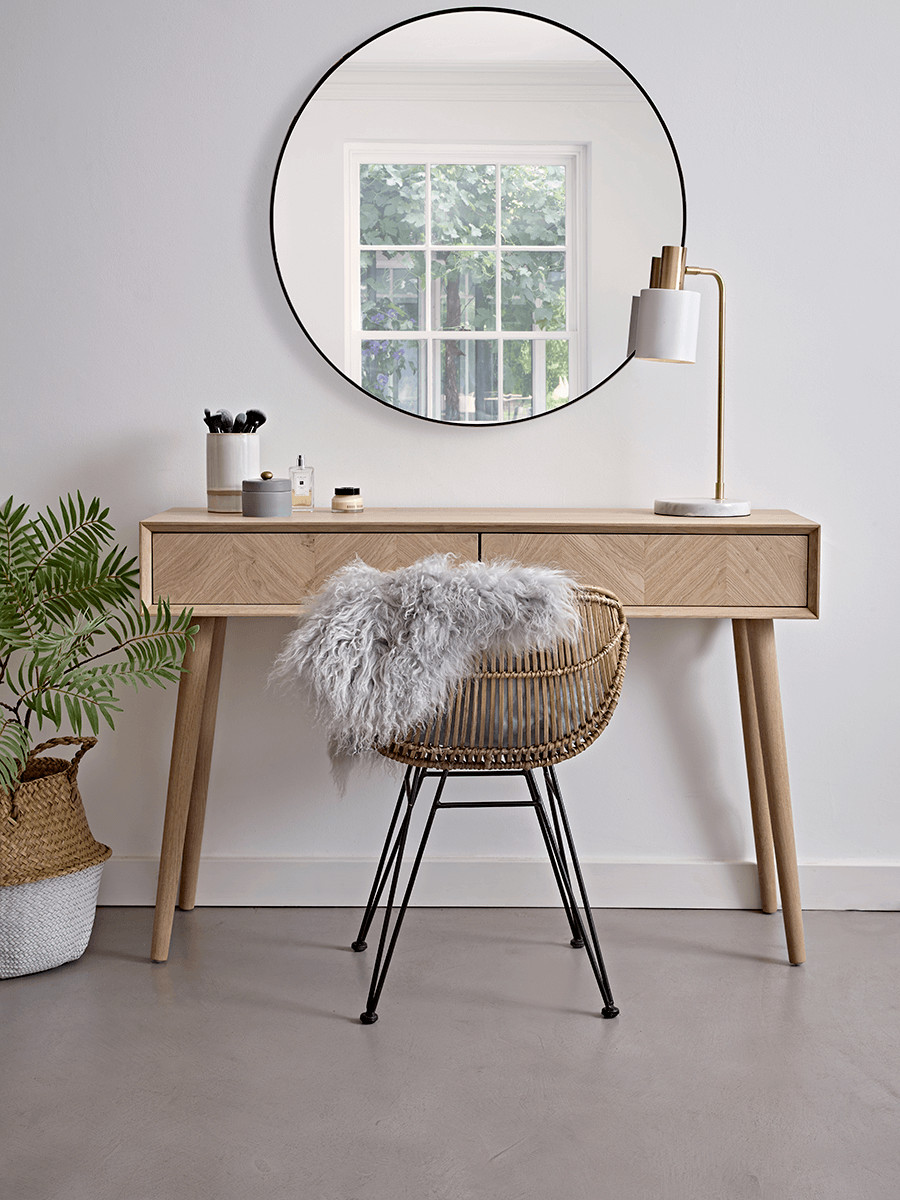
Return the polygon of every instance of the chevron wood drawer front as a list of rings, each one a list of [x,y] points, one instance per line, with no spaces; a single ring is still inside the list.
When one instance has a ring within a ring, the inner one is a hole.
[[[511,558],[523,563],[556,565],[584,583],[605,587],[615,593],[627,607],[653,609],[656,616],[660,609],[737,610],[780,609],[806,611],[810,592],[809,568],[810,546],[806,534],[749,534],[745,535],[629,533],[621,534],[537,533],[489,534],[482,538],[483,559]]]
[[[154,533],[152,537],[152,599],[162,596],[177,606],[295,606],[318,589],[333,572],[358,556],[379,570],[391,570],[410,564],[432,553],[453,553],[463,558],[478,558],[478,535],[425,532],[401,533],[255,533]]]

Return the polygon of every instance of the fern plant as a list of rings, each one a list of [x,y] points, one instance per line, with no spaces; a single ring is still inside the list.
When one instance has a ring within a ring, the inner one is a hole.
[[[96,734],[102,721],[114,729],[113,714],[121,711],[116,692],[123,684],[135,688],[178,681],[183,656],[197,631],[190,609],[173,616],[167,603],[160,599],[155,616],[136,598],[138,575],[137,560],[113,543],[114,531],[97,497],[86,504],[80,493],[30,518],[28,506],[9,499],[0,507],[0,787],[12,791],[21,777],[35,731],[47,722],[59,729],[66,719],[76,735],[87,725]]]

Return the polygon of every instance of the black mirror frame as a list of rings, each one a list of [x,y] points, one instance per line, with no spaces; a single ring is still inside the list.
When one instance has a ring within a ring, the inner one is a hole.
[[[683,170],[673,138],[657,106],[644,87],[620,61],[590,38],[553,19],[519,10],[493,6],[465,6],[457,8],[436,10],[394,23],[361,42],[335,62],[321,77],[310,92],[291,122],[284,139],[277,159],[270,196],[269,225],[271,248],[279,283],[290,310],[307,339],[328,365],[349,384],[367,398],[381,404],[393,412],[437,425],[445,425],[454,428],[505,428],[558,413],[590,395],[615,377],[634,356],[630,354],[609,374],[587,390],[557,408],[509,422],[454,422],[403,410],[372,394],[351,378],[327,356],[315,340],[298,313],[288,292],[279,262],[275,238],[274,217],[275,196],[280,169],[289,141],[300,118],[321,87],[342,64],[370,43],[402,27],[433,17],[466,12],[492,12],[530,18],[564,31],[590,45],[622,71],[638,89],[652,109],[666,137],[673,156],[681,192],[682,210],[681,247],[686,245],[687,221],[687,204]]]

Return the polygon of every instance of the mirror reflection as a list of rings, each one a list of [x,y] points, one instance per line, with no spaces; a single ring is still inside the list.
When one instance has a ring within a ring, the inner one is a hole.
[[[272,242],[282,285],[296,317],[319,350],[343,375],[378,401],[420,417],[461,424],[499,424],[540,416],[572,402],[611,376],[624,362],[631,297],[659,243],[678,243],[683,235],[683,196],[675,155],[659,117],[629,75],[592,43],[543,19],[491,9],[423,17],[385,33],[353,53],[324,79],[295,118],[276,170],[272,201]]]

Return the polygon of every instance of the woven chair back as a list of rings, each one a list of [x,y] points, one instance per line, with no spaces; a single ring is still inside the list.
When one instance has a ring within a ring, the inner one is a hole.
[[[599,588],[583,587],[576,594],[581,630],[573,642],[561,641],[551,649],[520,654],[486,654],[478,670],[460,683],[445,710],[423,727],[379,749],[382,755],[409,765],[470,770],[531,769],[553,765],[580,753],[593,743],[607,725],[620,695],[629,646],[629,631],[622,606],[615,596]]]

